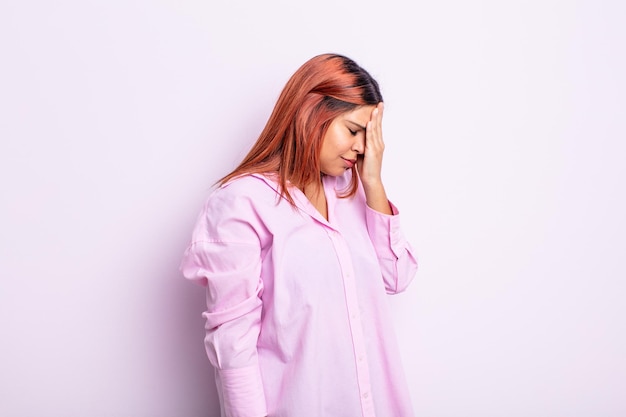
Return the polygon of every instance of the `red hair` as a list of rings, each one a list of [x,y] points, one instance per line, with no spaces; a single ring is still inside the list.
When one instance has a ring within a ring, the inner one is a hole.
[[[378,84],[371,75],[352,60],[344,56],[336,54],[323,54],[314,57],[306,62],[293,74],[284,87],[268,120],[259,137],[237,168],[217,182],[221,185],[238,176],[255,173],[276,175],[282,194],[293,206],[294,202],[288,190],[288,183],[301,189],[306,185],[319,179],[321,174],[319,156],[324,136],[332,120],[343,113],[365,105],[376,105],[383,100]],[[343,197],[353,196],[357,189],[357,175],[353,166],[351,183]]]

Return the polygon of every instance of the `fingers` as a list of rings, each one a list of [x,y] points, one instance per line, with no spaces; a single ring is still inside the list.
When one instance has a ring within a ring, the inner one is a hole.
[[[379,181],[381,172],[384,147],[382,128],[382,121],[384,106],[381,101],[373,110],[371,114],[370,119],[367,123],[365,135],[365,146],[364,153],[358,161],[359,172],[362,181],[373,182]]]
[[[384,109],[384,105],[381,101],[374,109],[368,122],[366,128],[366,150],[369,146],[370,149],[384,149],[384,145],[382,131],[382,121]]]
[[[382,128],[382,121],[384,109],[384,104],[383,102],[379,102],[372,114],[373,118],[377,119],[376,120],[376,124],[377,124],[379,128]]]

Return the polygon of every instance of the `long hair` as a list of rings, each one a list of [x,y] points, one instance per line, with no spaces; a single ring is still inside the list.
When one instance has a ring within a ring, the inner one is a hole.
[[[376,105],[383,100],[378,84],[371,75],[352,60],[339,54],[324,54],[313,57],[303,64],[290,78],[283,89],[271,114],[261,134],[241,163],[230,173],[217,182],[221,185],[238,176],[255,173],[276,175],[281,195],[294,205],[294,201],[288,190],[288,183],[301,189],[312,181],[319,180],[321,173],[319,157],[324,136],[333,119],[341,114],[365,105]],[[342,197],[351,197],[357,192],[358,180],[355,167],[352,167],[352,180]]]

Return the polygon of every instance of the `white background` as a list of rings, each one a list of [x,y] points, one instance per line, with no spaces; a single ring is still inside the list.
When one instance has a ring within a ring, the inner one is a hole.
[[[417,415],[424,417],[577,417],[626,416],[626,214],[626,44],[626,4],[622,1],[319,1],[304,3],[272,0],[240,2],[187,0],[7,1],[0,3],[0,415],[10,417],[193,417],[217,415],[215,390],[203,348],[203,290],[182,279],[177,267],[197,213],[213,182],[233,168],[259,134],[284,83],[300,64],[317,53],[338,52],[352,57],[379,80],[386,103],[385,132],[387,147],[384,176],[391,199],[401,208],[405,232],[418,253],[421,268],[409,292],[390,298]]]

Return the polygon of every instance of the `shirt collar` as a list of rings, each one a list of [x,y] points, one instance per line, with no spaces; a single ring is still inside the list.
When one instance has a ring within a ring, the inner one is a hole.
[[[315,220],[328,227],[335,229],[335,227],[324,218],[299,188],[288,183],[289,191],[298,209],[307,214]],[[336,188],[337,178],[332,176],[324,176],[322,179],[326,195],[329,220],[333,219],[333,211],[337,197],[337,192]],[[280,186],[275,176],[264,174],[254,173],[250,175],[263,181],[274,190],[278,194],[280,194]]]

